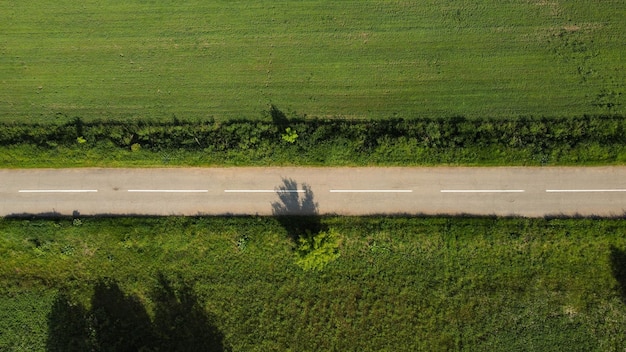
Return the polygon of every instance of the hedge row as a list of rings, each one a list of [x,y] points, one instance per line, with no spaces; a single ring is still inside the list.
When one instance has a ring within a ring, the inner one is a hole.
[[[75,146],[79,143],[89,146],[105,145],[128,150],[134,146],[146,150],[155,152],[172,150],[223,152],[230,153],[239,151],[296,149],[305,154],[312,151],[319,152],[325,147],[344,146],[356,161],[369,154],[386,154],[392,156],[408,149],[419,150],[423,153],[456,153],[460,150],[469,150],[488,153],[495,151],[521,152],[525,155],[552,155],[553,162],[560,155],[577,149],[598,148],[605,152],[622,150],[626,145],[626,119],[622,116],[597,116],[562,118],[468,119],[460,117],[433,119],[428,118],[373,120],[321,119],[288,118],[259,120],[236,120],[225,122],[210,120],[194,122],[176,120],[168,121],[138,121],[120,122],[102,121],[84,122],[78,118],[69,123],[60,125],[30,124],[0,124],[0,146],[31,145],[46,149]],[[455,162],[436,158],[432,161]],[[291,133],[291,138],[282,138],[287,134]]]

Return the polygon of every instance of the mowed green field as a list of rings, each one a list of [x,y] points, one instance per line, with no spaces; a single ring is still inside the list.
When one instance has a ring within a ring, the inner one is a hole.
[[[170,218],[59,220],[0,220],[0,350],[68,350],[68,343],[73,337],[75,350],[92,350],[78,345],[95,337],[96,343],[112,348],[119,343],[131,351],[168,336],[181,344],[202,346],[177,350],[205,350],[208,342],[218,340],[229,351],[622,351],[626,343],[626,224],[623,220],[557,219],[335,218],[320,218],[318,226],[333,234],[337,253],[321,270],[303,270],[288,231],[291,226],[276,218]],[[90,333],[79,329],[91,325]]]
[[[339,116],[360,118],[478,116],[506,117],[524,115],[566,116],[601,113],[625,113],[625,58],[626,2],[621,0],[603,1],[516,0],[446,1],[319,1],[198,1],[52,1],[35,0],[31,1],[0,1],[0,121],[39,122],[64,121],[75,116],[88,119],[176,118],[191,119],[213,117],[217,119],[256,118],[271,104],[309,116]]]

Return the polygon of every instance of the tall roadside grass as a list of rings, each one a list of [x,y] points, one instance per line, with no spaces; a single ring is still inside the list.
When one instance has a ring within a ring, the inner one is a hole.
[[[618,351],[626,344],[623,328],[626,323],[626,223],[621,219],[554,219],[347,217],[318,218],[318,224],[335,237],[336,253],[324,267],[301,266],[300,248],[281,219],[257,217],[233,218],[165,218],[0,219],[0,326],[0,349],[15,350],[27,344],[33,350],[62,346],[67,340],[84,347],[117,343],[125,337],[136,346],[187,335],[187,343],[210,341],[219,347],[235,351],[304,350],[414,351],[419,350],[533,350]],[[120,326],[135,326],[131,337]],[[196,331],[195,338],[180,331]],[[121,306],[126,314],[117,313]]]

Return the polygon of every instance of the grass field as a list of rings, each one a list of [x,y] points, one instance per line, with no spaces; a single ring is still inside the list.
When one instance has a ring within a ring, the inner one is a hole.
[[[166,341],[165,336],[189,345],[209,342],[234,351],[304,350],[383,351],[489,350],[494,351],[621,351],[626,344],[626,223],[622,220],[560,219],[544,220],[479,218],[467,219],[425,218],[320,218],[309,224],[331,235],[335,253],[320,270],[304,270],[301,261],[302,247],[296,248],[286,229],[292,228],[285,219],[267,218],[128,218],[124,219],[0,220],[0,350],[66,350],[68,340],[76,347],[91,343],[114,345],[119,342]]]
[[[15,2],[0,1],[0,84],[0,120],[26,122],[65,121],[77,115],[85,119],[180,118],[256,118],[270,103],[311,116],[335,116],[372,118],[428,116],[505,117],[524,115],[562,116],[626,112],[624,101],[626,77],[624,35],[626,28],[626,4],[623,0],[595,1],[526,0],[428,1],[226,1],[53,1],[36,0]]]

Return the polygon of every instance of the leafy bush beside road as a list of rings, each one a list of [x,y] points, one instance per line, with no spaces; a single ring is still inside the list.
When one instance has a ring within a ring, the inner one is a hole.
[[[325,119],[295,117],[290,119],[238,120],[219,122],[212,120],[197,122],[174,120],[168,122],[147,120],[127,122],[103,121],[85,122],[77,118],[70,123],[57,125],[4,123],[0,127],[0,148],[5,152],[2,160],[7,167],[49,166],[102,166],[133,165],[156,166],[165,164],[178,165],[426,165],[438,164],[495,165],[539,165],[622,164],[626,162],[626,118],[618,115],[596,115],[567,118],[542,118],[522,117],[514,119],[468,119],[461,117],[435,119],[424,118],[373,120]]]

